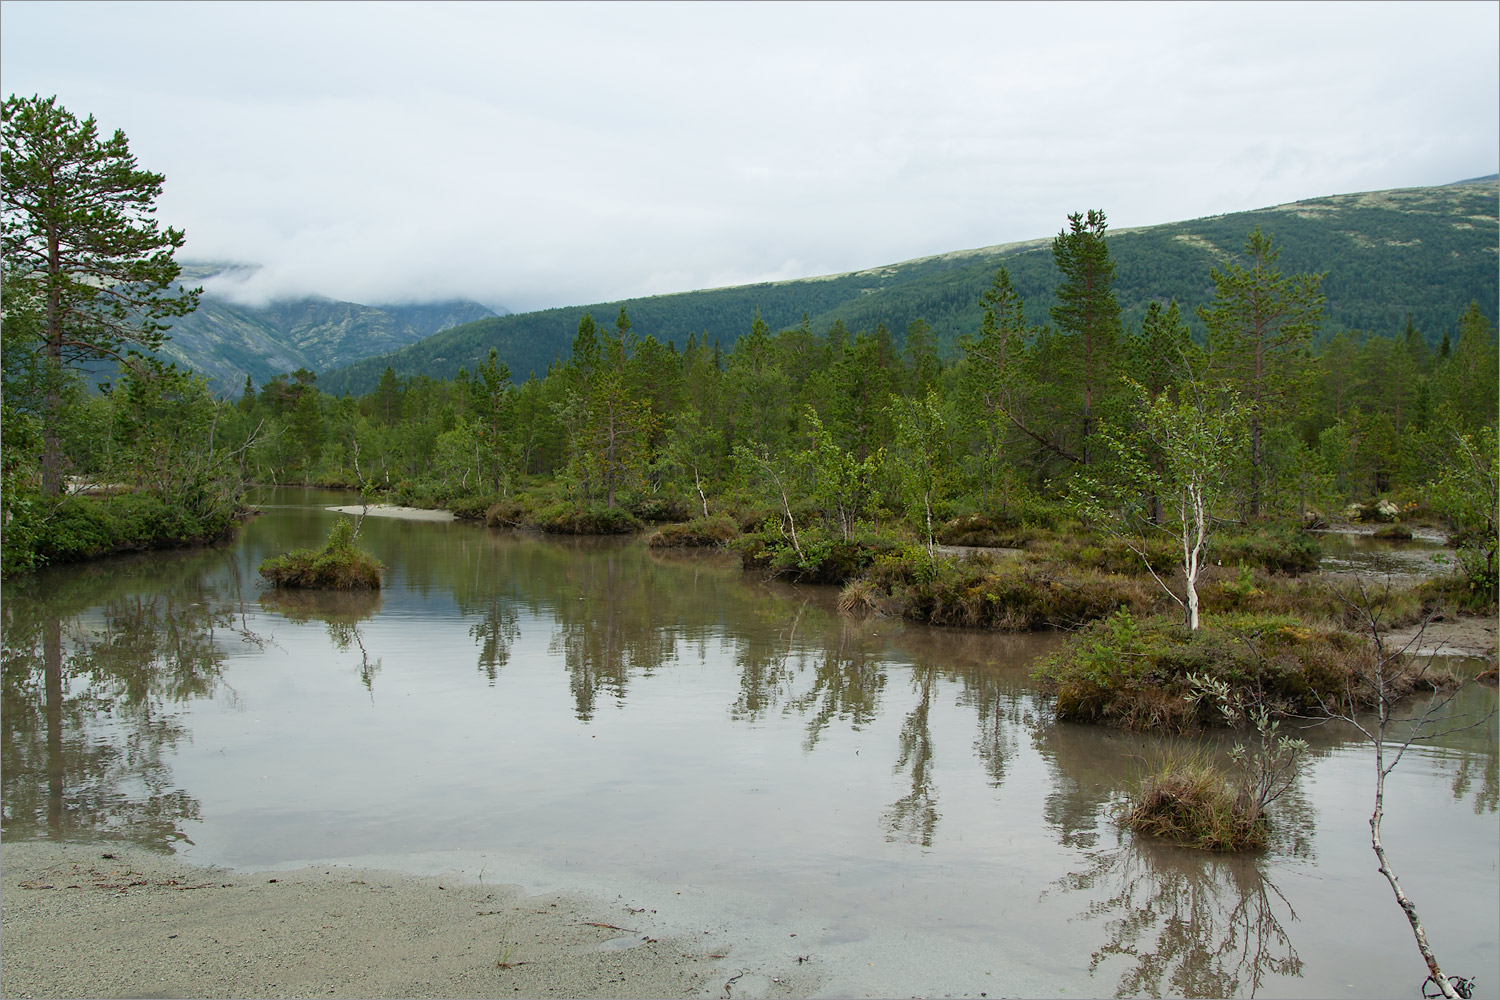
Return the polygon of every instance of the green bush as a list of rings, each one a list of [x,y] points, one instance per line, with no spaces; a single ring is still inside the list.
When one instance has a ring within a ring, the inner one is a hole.
[[[495,501],[485,510],[484,519],[486,525],[492,527],[508,527],[515,528],[534,524],[534,518],[529,505],[522,497],[516,496]]]
[[[1322,555],[1322,547],[1317,537],[1297,526],[1281,525],[1267,525],[1221,533],[1213,538],[1209,553],[1209,559],[1222,565],[1246,565],[1289,575],[1312,572],[1318,569]]]
[[[219,541],[231,534],[238,521],[238,510],[233,504],[207,502],[200,498],[178,498],[170,502],[153,493],[122,493],[104,496],[73,496],[50,502],[38,496],[10,499],[11,523],[5,527],[3,571],[8,574],[41,566],[95,558],[116,553],[207,544]]]
[[[761,526],[761,530],[743,535],[732,544],[746,569],[767,569],[776,576],[799,583],[840,585],[848,582],[873,565],[878,558],[899,551],[899,546],[893,538],[873,533],[864,533],[849,539],[831,535],[821,528],[810,528],[799,533],[800,552],[782,532],[773,518]]]
[[[1040,662],[1033,674],[1054,699],[1058,719],[1114,725],[1132,729],[1183,732],[1220,722],[1210,706],[1200,705],[1195,677],[1223,686],[1227,694],[1248,713],[1263,707],[1274,717],[1290,713],[1317,714],[1322,704],[1342,711],[1371,704],[1372,691],[1368,681],[1374,662],[1374,648],[1361,633],[1332,626],[1314,626],[1287,615],[1224,615],[1190,633],[1179,621],[1159,616],[1142,620],[1122,611],[1108,620],[1092,623],[1071,636],[1064,646]],[[1397,689],[1417,684],[1414,665],[1401,665]]]
[[[642,530],[643,524],[632,514],[623,508],[610,508],[598,505],[586,509],[565,502],[549,505],[536,513],[536,526],[542,531],[555,534],[594,535],[627,534]]]
[[[278,588],[339,590],[380,589],[382,565],[370,555],[354,547],[355,523],[347,517],[339,517],[331,528],[323,549],[317,551],[302,549],[263,561],[258,572]]]
[[[877,590],[868,596],[909,619],[930,624],[1021,631],[1073,626],[1104,617],[1122,607],[1144,614],[1156,608],[1155,584],[1120,574],[1110,574],[1018,558],[953,560],[944,558],[931,560],[918,548],[875,560],[864,576]]]
[[[1041,531],[1037,526],[1022,523],[1006,518],[977,514],[952,519],[939,526],[935,533],[937,541],[944,545],[982,547],[1021,548],[1040,537]]]
[[[692,509],[685,500],[678,496],[653,495],[628,502],[626,506],[640,520],[646,522],[668,522],[675,523],[686,522],[692,518]]]
[[[654,532],[648,539],[648,546],[655,548],[682,547],[708,547],[721,545],[739,536],[740,532],[738,525],[727,516],[694,519],[685,523],[667,525]]]

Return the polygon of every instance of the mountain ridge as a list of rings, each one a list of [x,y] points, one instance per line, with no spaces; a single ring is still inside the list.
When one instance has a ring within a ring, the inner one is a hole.
[[[458,299],[433,302],[377,306],[316,296],[271,301],[263,305],[249,305],[211,292],[214,277],[254,268],[253,264],[192,261],[183,263],[179,281],[186,286],[205,284],[205,292],[196,311],[173,321],[158,355],[209,377],[212,390],[222,397],[240,392],[247,374],[259,386],[278,374],[303,368],[322,373],[371,354],[387,353],[453,327],[498,314],[477,302]]]

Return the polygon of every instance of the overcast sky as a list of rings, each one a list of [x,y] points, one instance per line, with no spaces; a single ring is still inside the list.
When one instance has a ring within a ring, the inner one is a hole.
[[[0,81],[6,94],[49,96],[126,134],[142,166],[167,175],[158,216],[188,233],[181,259],[237,260],[264,265],[241,293],[264,297],[314,293],[372,303],[464,296],[517,311],[732,284],[842,272],[943,252],[1054,235],[1072,210],[1104,208],[1114,228],[1153,224],[1343,192],[1438,184],[1496,172],[1500,147],[1500,4],[845,4],[825,5],[40,3],[6,0],[0,8]]]

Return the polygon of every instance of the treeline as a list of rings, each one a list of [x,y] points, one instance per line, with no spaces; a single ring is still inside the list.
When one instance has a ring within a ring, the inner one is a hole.
[[[1074,218],[1052,247],[1061,280],[1042,323],[1002,267],[981,300],[981,323],[959,342],[956,360],[944,361],[932,329],[920,319],[899,330],[800,323],[775,331],[755,313],[746,333],[706,330],[677,347],[638,327],[623,307],[608,326],[584,314],[567,360],[515,386],[495,351],[475,372],[460,367],[452,378],[400,377],[389,367],[370,394],[331,398],[305,370],[245,389],[226,425],[243,445],[245,475],[262,483],[378,484],[414,501],[463,506],[545,489],[546,502],[668,520],[759,507],[770,511],[815,506],[817,522],[840,526],[893,516],[911,506],[901,479],[924,471],[937,519],[982,513],[1013,520],[1057,493],[1072,471],[1101,461],[1096,435],[1101,422],[1129,423],[1133,381],[1153,394],[1176,390],[1186,379],[1236,392],[1246,400],[1252,425],[1239,516],[1274,517],[1420,491],[1463,434],[1496,424],[1496,342],[1492,327],[1476,304],[1464,308],[1435,346],[1411,320],[1394,336],[1342,332],[1315,349],[1321,325],[1322,275],[1282,275],[1270,236],[1252,232],[1241,259],[1205,276],[1215,293],[1195,317],[1208,331],[1205,344],[1191,337],[1187,314],[1174,302],[1152,302],[1138,324],[1126,322],[1113,293],[1114,268],[1102,213]]]
[[[1409,316],[1435,349],[1445,333],[1455,337],[1457,319],[1472,300],[1492,322],[1497,299],[1495,183],[1489,180],[1439,187],[1332,196],[1281,207],[1148,227],[1112,234],[1111,253],[1118,266],[1114,287],[1126,325],[1139,327],[1151,302],[1176,299],[1196,340],[1208,333],[1196,311],[1215,295],[1209,270],[1236,256],[1247,232],[1256,228],[1275,233],[1284,250],[1281,266],[1290,273],[1326,272],[1320,341],[1342,332],[1363,331],[1389,336],[1402,331]],[[999,266],[1006,267],[1013,284],[1037,317],[1048,317],[1061,276],[1044,240],[939,256],[842,275],[657,296],[492,318],[451,329],[389,355],[364,360],[323,374],[319,386],[334,395],[367,393],[388,365],[401,377],[450,378],[462,364],[473,370],[494,347],[519,379],[543,374],[566,350],[584,311],[605,322],[624,307],[638,328],[681,348],[689,334],[711,330],[728,351],[756,309],[773,331],[797,326],[804,316],[820,334],[840,320],[850,330],[872,330],[883,322],[896,336],[919,317],[934,331],[943,358],[956,359],[958,339],[977,330],[982,317],[980,298]]]
[[[778,331],[753,312],[747,332],[704,330],[676,346],[639,327],[624,308],[604,323],[585,313],[567,359],[517,384],[497,354],[448,378],[400,377],[389,367],[369,394],[332,397],[306,368],[245,387],[238,400],[214,400],[200,378],[159,364],[140,365],[97,393],[78,377],[60,390],[8,358],[5,403],[6,564],[9,569],[104,551],[87,537],[105,528],[64,518],[27,488],[39,477],[42,396],[64,392],[57,435],[73,481],[145,492],[211,526],[224,525],[239,483],[342,485],[382,492],[395,500],[556,530],[627,531],[644,521],[728,517],[742,528],[764,525],[766,544],[782,566],[815,567],[836,545],[873,532],[962,542],[961,525],[981,520],[993,529],[1059,522],[1070,479],[1110,462],[1100,434],[1132,426],[1141,394],[1229,393],[1244,402],[1246,445],[1236,462],[1236,502],[1218,516],[1247,521],[1296,517],[1383,498],[1411,510],[1466,436],[1497,424],[1497,353],[1494,329],[1476,304],[1463,310],[1436,344],[1411,320],[1396,336],[1341,332],[1320,345],[1323,275],[1283,275],[1271,237],[1254,230],[1239,259],[1207,274],[1214,293],[1193,317],[1208,332],[1200,343],[1177,302],[1150,302],[1138,324],[1126,318],[1115,296],[1115,267],[1103,213],[1073,216],[1050,250],[1060,280],[1045,314],[1031,308],[1004,267],[994,273],[979,303],[980,320],[946,360],[927,322],[853,330],[840,321],[818,330],[808,318]]]

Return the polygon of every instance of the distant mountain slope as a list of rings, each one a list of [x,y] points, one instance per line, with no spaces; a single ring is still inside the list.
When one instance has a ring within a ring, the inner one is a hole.
[[[316,298],[274,302],[262,307],[247,306],[205,294],[195,312],[175,321],[160,354],[210,377],[213,390],[220,395],[236,395],[248,373],[258,387],[275,375],[304,367],[320,373],[374,354],[391,352],[454,326],[494,316],[493,311],[477,303],[462,300],[380,307]],[[223,265],[185,264],[181,281],[191,287],[226,269]]]
[[[1257,225],[1274,236],[1283,273],[1326,272],[1324,337],[1348,328],[1388,334],[1403,327],[1408,314],[1434,344],[1472,299],[1493,319],[1500,290],[1496,272],[1500,253],[1500,182],[1490,177],[1444,186],[1329,196],[1275,207],[1111,233],[1110,246],[1117,265],[1116,290],[1128,324],[1138,324],[1150,300],[1177,298],[1187,315],[1212,297],[1211,268],[1239,254],[1248,233]],[[637,333],[682,345],[691,332],[717,340],[726,349],[749,328],[755,309],[774,330],[797,325],[805,314],[819,333],[838,319],[855,331],[884,323],[898,339],[913,319],[926,319],[945,346],[979,327],[979,297],[1002,263],[1025,298],[1030,322],[1046,323],[1058,279],[1048,238],[946,254],[848,274],[649,297],[484,319],[444,331],[415,344],[320,375],[319,387],[334,393],[370,391],[387,365],[403,376],[451,377],[463,365],[471,370],[495,347],[519,381],[567,354],[580,317],[586,311],[607,325],[624,305]]]

